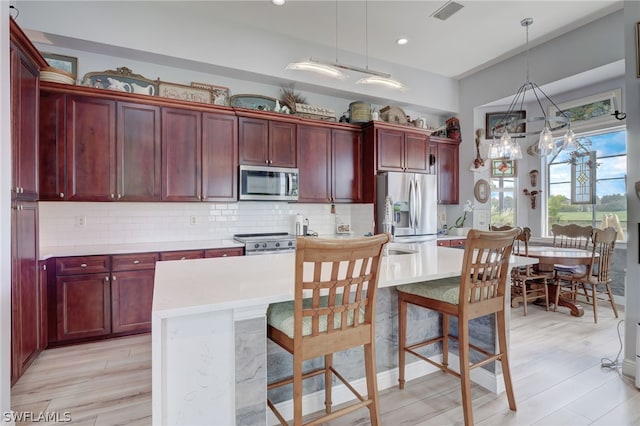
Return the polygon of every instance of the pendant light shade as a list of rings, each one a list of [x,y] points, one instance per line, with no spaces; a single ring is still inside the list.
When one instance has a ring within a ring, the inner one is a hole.
[[[348,76],[343,72],[334,66],[327,64],[321,63],[312,59],[308,60],[310,61],[306,61],[291,63],[285,68],[288,70],[297,70],[310,71],[314,72],[330,77],[342,80],[346,79]]]

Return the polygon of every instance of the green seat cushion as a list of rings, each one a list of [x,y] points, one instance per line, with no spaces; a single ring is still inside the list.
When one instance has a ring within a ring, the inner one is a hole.
[[[397,290],[401,292],[412,294],[457,305],[459,302],[459,297],[460,277],[437,280],[409,284],[398,286]]]
[[[267,311],[267,324],[281,331],[291,338],[294,338],[294,301],[289,301],[271,304]],[[303,317],[303,335],[310,335],[312,330],[312,321],[311,317]],[[327,315],[320,317],[319,332],[327,332]],[[342,314],[334,314],[334,328],[341,328]],[[303,299],[303,308],[312,308],[312,299]],[[347,317],[347,325],[353,325],[353,311],[349,311]],[[321,307],[327,306],[328,296],[322,296],[320,302]],[[336,305],[340,304],[342,299],[342,295],[336,295]],[[364,322],[364,312],[362,308],[360,311],[360,322]]]

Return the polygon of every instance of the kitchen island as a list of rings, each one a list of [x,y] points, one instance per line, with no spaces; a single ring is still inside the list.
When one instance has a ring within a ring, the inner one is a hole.
[[[161,262],[156,268],[152,321],[152,376],[153,424],[220,424],[267,424],[266,395],[267,369],[283,367],[275,355],[267,355],[266,323],[265,314],[269,304],[294,299],[294,253],[268,255]],[[376,322],[379,389],[397,385],[397,370],[394,365],[396,339],[397,310],[394,298],[396,286],[416,282],[437,280],[459,276],[464,252],[458,249],[439,247],[433,241],[419,244],[388,244],[389,254],[383,257],[380,270]],[[478,368],[481,377],[472,378],[495,392],[499,391],[500,373]],[[407,375],[409,379],[435,371],[424,367],[408,367]],[[534,259],[513,256],[512,266],[536,263]],[[422,328],[438,327],[438,317],[430,316],[427,324],[421,324]],[[341,393],[338,388],[334,392],[334,403],[340,403]],[[314,407],[315,393],[311,393],[308,406]],[[495,344],[495,335],[491,337],[490,345]],[[282,401],[285,408],[289,401]]]

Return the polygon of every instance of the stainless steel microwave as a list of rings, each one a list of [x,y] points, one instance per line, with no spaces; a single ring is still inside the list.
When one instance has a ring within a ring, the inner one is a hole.
[[[239,200],[278,201],[298,201],[298,168],[285,168],[258,166],[240,165],[239,174]]]

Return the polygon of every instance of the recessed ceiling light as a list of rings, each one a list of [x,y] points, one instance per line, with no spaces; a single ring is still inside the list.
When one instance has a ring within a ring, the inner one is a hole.
[[[406,45],[408,43],[408,39],[404,37],[401,37],[397,39],[396,42],[398,45]]]
[[[279,6],[284,4],[286,0],[272,0],[272,3],[275,5]]]

